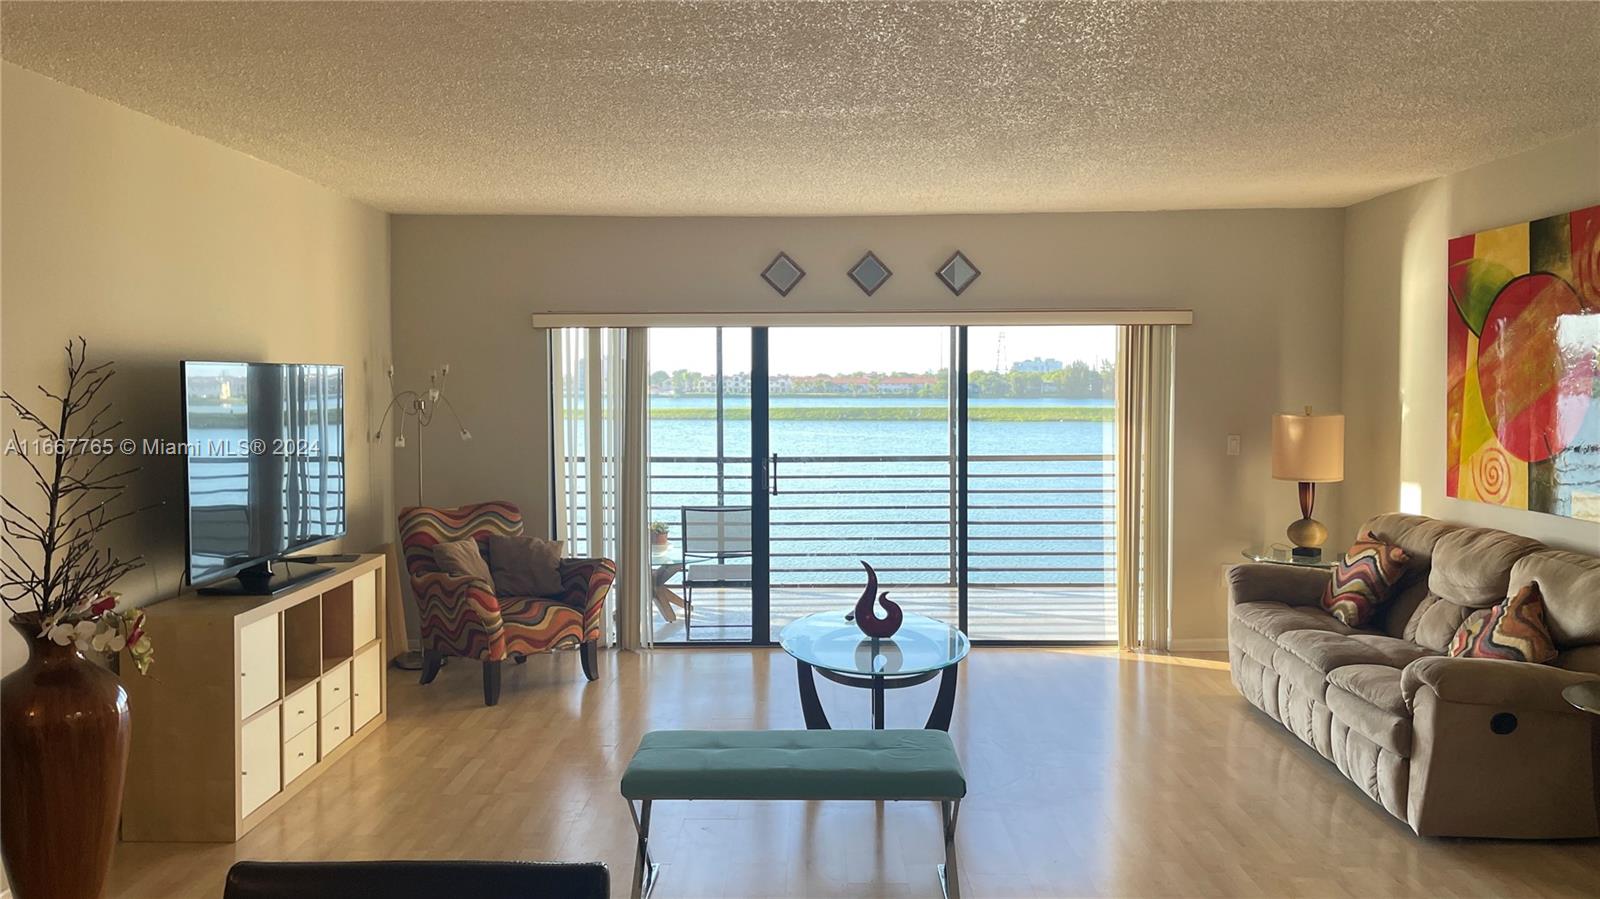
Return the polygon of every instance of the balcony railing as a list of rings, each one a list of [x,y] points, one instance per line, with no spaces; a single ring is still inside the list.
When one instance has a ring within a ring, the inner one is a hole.
[[[886,583],[908,586],[954,586],[960,575],[956,467],[949,455],[837,456],[780,456],[769,469],[771,581],[774,587],[819,587],[860,581],[859,558],[872,562]],[[1114,566],[1114,456],[1099,454],[973,455],[968,457],[968,584],[975,586],[1014,587],[1041,586],[1094,589],[1112,586]],[[651,459],[650,494],[653,519],[668,526],[671,545],[680,547],[680,509],[685,506],[746,505],[750,502],[749,456],[658,456]]]

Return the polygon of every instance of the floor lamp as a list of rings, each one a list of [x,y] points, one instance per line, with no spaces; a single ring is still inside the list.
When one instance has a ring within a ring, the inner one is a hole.
[[[417,480],[417,505],[423,505],[423,436],[441,405],[448,411],[457,429],[461,441],[472,440],[472,434],[464,425],[444,391],[450,368],[448,363],[429,373],[429,385],[424,391],[406,390],[394,392],[394,367],[388,366],[387,373],[393,395],[380,420],[374,439],[383,440],[384,429],[393,413],[396,421],[393,444],[395,448],[404,448],[408,445],[405,433],[407,421],[415,421],[416,476]],[[397,658],[394,664],[404,670],[422,670],[422,653],[408,650]]]

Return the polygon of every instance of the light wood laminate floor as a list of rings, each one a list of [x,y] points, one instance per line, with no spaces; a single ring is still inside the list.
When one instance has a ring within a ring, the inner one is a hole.
[[[957,833],[965,897],[1168,896],[1593,896],[1600,891],[1600,842],[1532,843],[1419,839],[1343,779],[1332,766],[1234,694],[1223,660],[1131,656],[1108,651],[978,648],[964,666],[952,730],[970,782]],[[236,859],[460,858],[602,860],[612,869],[614,895],[626,896],[634,837],[617,781],[642,732],[655,728],[792,728],[802,726],[792,661],[779,650],[687,650],[602,654],[600,681],[585,685],[574,653],[535,657],[520,668],[508,666],[500,706],[482,707],[479,665],[454,661],[426,688],[411,674],[392,670],[390,723],[236,845],[119,844],[110,895],[120,897],[219,897],[225,869]],[[936,808],[930,803],[661,803],[655,807],[654,849],[663,867],[658,897],[935,897],[942,849]],[[818,681],[835,726],[866,726],[869,716],[866,692]],[[889,726],[918,726],[933,699],[933,683],[889,694]]]

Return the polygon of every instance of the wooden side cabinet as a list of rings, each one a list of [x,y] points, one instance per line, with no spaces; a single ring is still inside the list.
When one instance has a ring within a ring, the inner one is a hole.
[[[129,841],[236,841],[386,721],[385,558],[370,554],[353,563],[334,565],[334,573],[273,596],[222,597],[189,593],[146,607],[146,624],[157,656],[148,676],[126,677],[132,722],[132,742],[121,826],[122,838]]]

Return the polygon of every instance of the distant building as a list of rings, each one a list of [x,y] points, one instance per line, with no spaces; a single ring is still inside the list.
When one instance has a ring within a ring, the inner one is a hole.
[[[1059,360],[1052,358],[1035,357],[1034,358],[1013,363],[1009,370],[1013,372],[1030,373],[1049,373],[1063,370],[1063,363]]]

